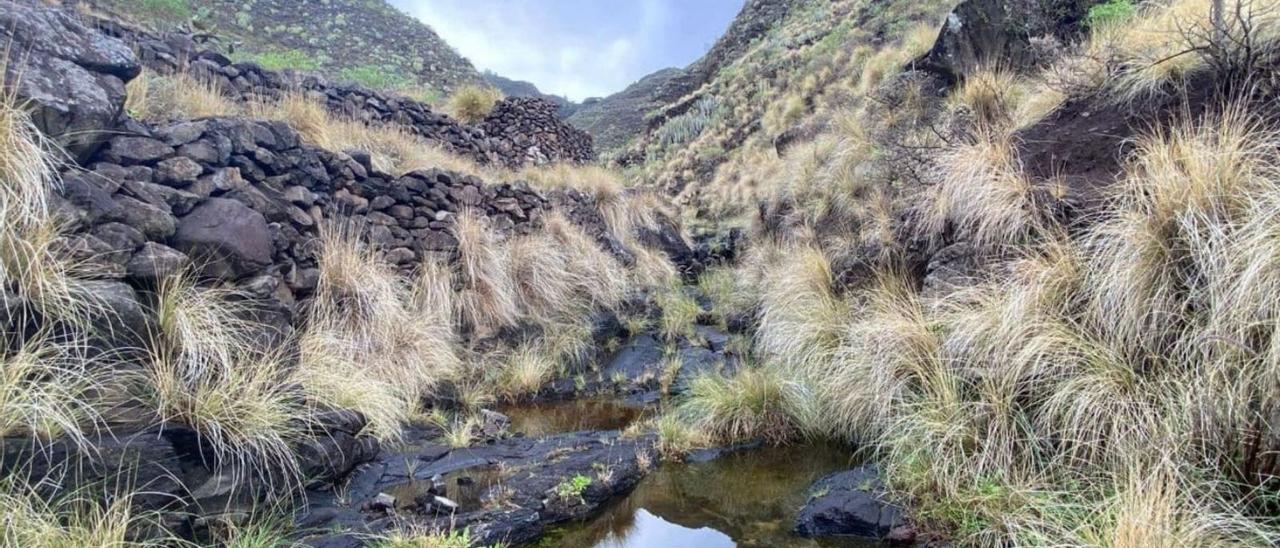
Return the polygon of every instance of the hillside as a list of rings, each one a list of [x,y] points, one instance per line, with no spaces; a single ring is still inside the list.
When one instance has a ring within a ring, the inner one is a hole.
[[[320,72],[333,79],[353,81],[373,88],[412,90],[421,97],[434,100],[467,83],[483,83],[483,78],[470,63],[426,25],[380,0],[247,0],[92,0],[92,4],[138,22],[165,30],[180,26],[188,26],[220,38],[237,59],[253,60],[272,70],[291,69]]]
[[[699,88],[725,66],[735,61],[757,40],[771,31],[794,7],[804,3],[796,0],[748,0],[724,33],[704,56],[683,69],[669,68],[647,75],[624,90],[607,97],[585,101],[578,114],[570,118],[570,122],[592,134],[596,139],[602,151],[616,151],[646,129],[650,115]]]
[[[592,134],[602,151],[609,151],[619,149],[633,138],[644,127],[647,114],[667,103],[671,98],[661,93],[665,84],[683,72],[679,69],[666,69],[649,75],[630,85],[622,91],[604,98],[592,98],[585,100],[568,119],[570,123]]]

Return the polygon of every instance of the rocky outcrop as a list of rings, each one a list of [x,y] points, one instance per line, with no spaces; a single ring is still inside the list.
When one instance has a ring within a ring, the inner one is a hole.
[[[33,2],[5,2],[0,11],[0,40],[5,46],[3,82],[15,91],[19,102],[27,106],[36,125],[79,160],[93,153],[105,138],[104,128],[112,127],[122,113],[125,96],[124,83],[137,75],[142,68],[124,43],[92,31],[68,13]]]
[[[884,487],[875,466],[864,466],[852,470],[831,474],[817,481],[810,489],[810,497],[796,518],[795,533],[804,537],[855,537],[873,539],[884,539],[909,540],[901,537],[911,536],[905,525],[903,513],[899,508],[884,501]]]
[[[587,99],[568,119],[569,123],[588,132],[594,139],[599,150],[606,151],[621,149],[633,138],[647,129],[646,114],[662,107],[680,97],[669,97],[660,93],[667,82],[683,73],[682,69],[670,68],[647,75],[623,90],[607,97]]]
[[[87,448],[64,442],[38,443],[26,438],[0,438],[0,469],[9,473],[21,472],[45,480],[41,487],[52,499],[72,485],[132,486],[136,493],[132,501],[134,512],[164,511],[164,525],[178,531],[190,531],[201,526],[195,513],[201,510],[214,510],[227,514],[251,511],[265,493],[260,484],[274,472],[267,469],[233,471],[221,465],[197,432],[175,424],[127,433],[101,432],[91,439]],[[298,466],[312,488],[330,486],[379,454],[379,445],[375,439],[359,434],[365,423],[359,415],[351,412],[318,413],[307,427],[308,435],[293,443]]]
[[[1033,41],[1049,39],[1070,40],[1080,31],[1080,24],[1091,5],[1096,4],[1099,0],[1017,0],[1009,1],[987,0],[968,0],[958,5],[948,16],[933,47],[926,55],[915,63],[917,68],[940,75],[951,84],[991,60],[999,60],[1005,68],[1024,69],[1044,60],[1042,48],[1034,47]]]

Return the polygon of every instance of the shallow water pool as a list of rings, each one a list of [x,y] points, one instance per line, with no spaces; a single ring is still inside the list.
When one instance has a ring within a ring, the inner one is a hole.
[[[796,514],[805,501],[808,487],[819,478],[831,472],[848,469],[857,465],[847,448],[820,445],[767,448],[736,453],[711,462],[686,464],[670,463],[661,466],[641,482],[631,494],[615,502],[601,515],[589,521],[565,525],[553,530],[541,542],[539,546],[615,548],[692,548],[808,546],[881,546],[880,542],[838,539],[818,541],[800,538],[790,534]]]
[[[600,398],[579,400],[529,403],[502,407],[498,409],[511,419],[511,431],[533,437],[570,432],[602,430],[622,430],[649,412],[646,408],[627,404],[615,399]]]

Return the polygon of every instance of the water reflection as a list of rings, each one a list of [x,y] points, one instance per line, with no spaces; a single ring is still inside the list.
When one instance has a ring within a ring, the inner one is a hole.
[[[813,541],[795,537],[790,533],[795,515],[804,502],[808,486],[825,474],[854,467],[848,448],[826,446],[799,446],[782,448],[769,448],[731,455],[709,463],[664,465],[642,481],[631,495],[613,504],[603,515],[587,522],[566,526],[545,538],[542,546],[562,546],[610,548],[718,547],[723,546],[763,547],[786,546],[879,546],[876,542],[842,541]]]
[[[626,405],[614,399],[589,399],[569,401],[528,403],[504,407],[499,410],[510,417],[512,431],[534,437],[569,432],[596,430],[622,430],[644,415],[644,408]]]

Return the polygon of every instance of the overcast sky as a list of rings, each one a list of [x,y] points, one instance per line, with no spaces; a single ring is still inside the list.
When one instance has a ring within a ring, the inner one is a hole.
[[[543,92],[564,95],[574,100],[615,93],[638,79],[661,68],[685,66],[699,58],[723,32],[742,5],[744,0],[389,0],[393,5],[425,22],[481,70],[490,70],[508,78],[533,82]]]

